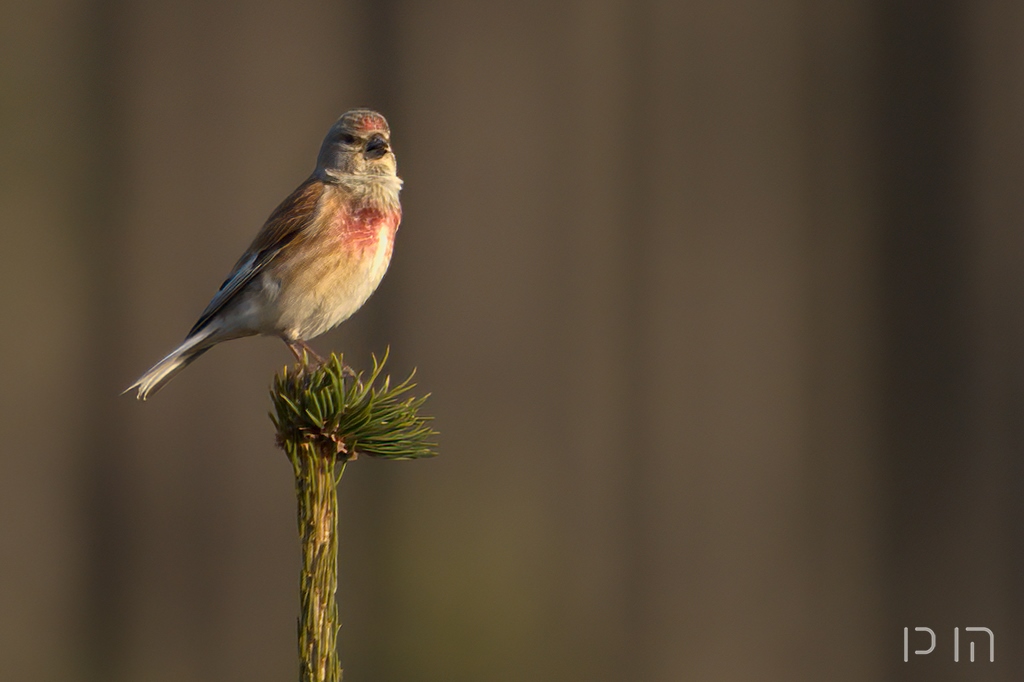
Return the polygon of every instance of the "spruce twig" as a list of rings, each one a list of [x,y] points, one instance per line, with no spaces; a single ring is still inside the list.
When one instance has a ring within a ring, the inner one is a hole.
[[[338,517],[337,487],[348,461],[362,455],[387,459],[413,459],[435,455],[434,431],[429,426],[430,418],[418,414],[427,396],[409,398],[412,376],[392,387],[390,377],[382,374],[388,353],[381,359],[373,358],[373,369],[365,380],[362,373],[355,375],[344,365],[342,357],[334,354],[321,366],[297,365],[294,369],[284,368],[275,378],[271,393],[274,410],[270,415],[277,430],[277,441],[291,461],[295,476],[302,559],[298,630],[301,682],[340,682],[342,673],[335,646],[340,627],[335,596],[337,587],[337,539]]]

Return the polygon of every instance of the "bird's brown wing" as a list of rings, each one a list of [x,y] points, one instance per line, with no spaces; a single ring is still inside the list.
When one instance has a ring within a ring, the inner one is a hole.
[[[324,188],[323,183],[312,177],[301,185],[276,208],[263,226],[251,245],[235,265],[231,273],[188,334],[189,338],[204,327],[288,244],[315,218],[317,205]]]

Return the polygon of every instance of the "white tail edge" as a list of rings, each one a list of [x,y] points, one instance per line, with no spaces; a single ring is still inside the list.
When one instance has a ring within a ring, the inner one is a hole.
[[[138,390],[137,398],[144,401],[151,395],[155,393],[189,364],[214,345],[208,341],[214,330],[206,328],[189,337],[176,349],[142,375],[137,381],[126,389],[123,393],[128,393],[134,389]]]

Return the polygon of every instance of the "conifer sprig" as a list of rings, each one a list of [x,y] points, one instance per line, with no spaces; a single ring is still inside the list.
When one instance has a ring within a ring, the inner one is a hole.
[[[389,376],[382,376],[388,353],[382,359],[373,358],[373,369],[366,380],[345,365],[341,356],[333,354],[322,365],[311,368],[306,362],[290,370],[286,367],[275,379],[270,393],[274,409],[270,416],[277,429],[278,444],[285,450],[293,466],[298,506],[298,524],[302,557],[298,630],[300,682],[340,682],[343,675],[335,646],[340,625],[336,600],[337,583],[338,513],[337,486],[348,462],[360,454],[387,459],[412,459],[436,455],[435,433],[429,426],[430,418],[418,414],[427,396],[416,398],[407,395],[414,386],[411,376],[393,387]]]
[[[302,443],[313,443],[322,453],[332,449],[346,459],[361,455],[390,459],[414,459],[436,455],[434,438],[437,434],[428,426],[432,418],[419,415],[419,410],[428,396],[406,397],[415,384],[411,383],[415,372],[399,384],[392,386],[390,376],[381,376],[389,355],[386,351],[382,359],[373,356],[373,369],[365,381],[362,373],[355,375],[344,365],[342,356],[334,354],[320,367],[285,368],[276,376],[271,393],[274,409],[270,416],[277,428],[279,442],[292,458],[292,446]]]

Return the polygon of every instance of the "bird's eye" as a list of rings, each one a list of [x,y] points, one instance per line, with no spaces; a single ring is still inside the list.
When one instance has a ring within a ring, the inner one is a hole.
[[[342,143],[347,145],[351,145],[356,143],[356,137],[350,134],[345,133],[341,135],[340,139]]]

